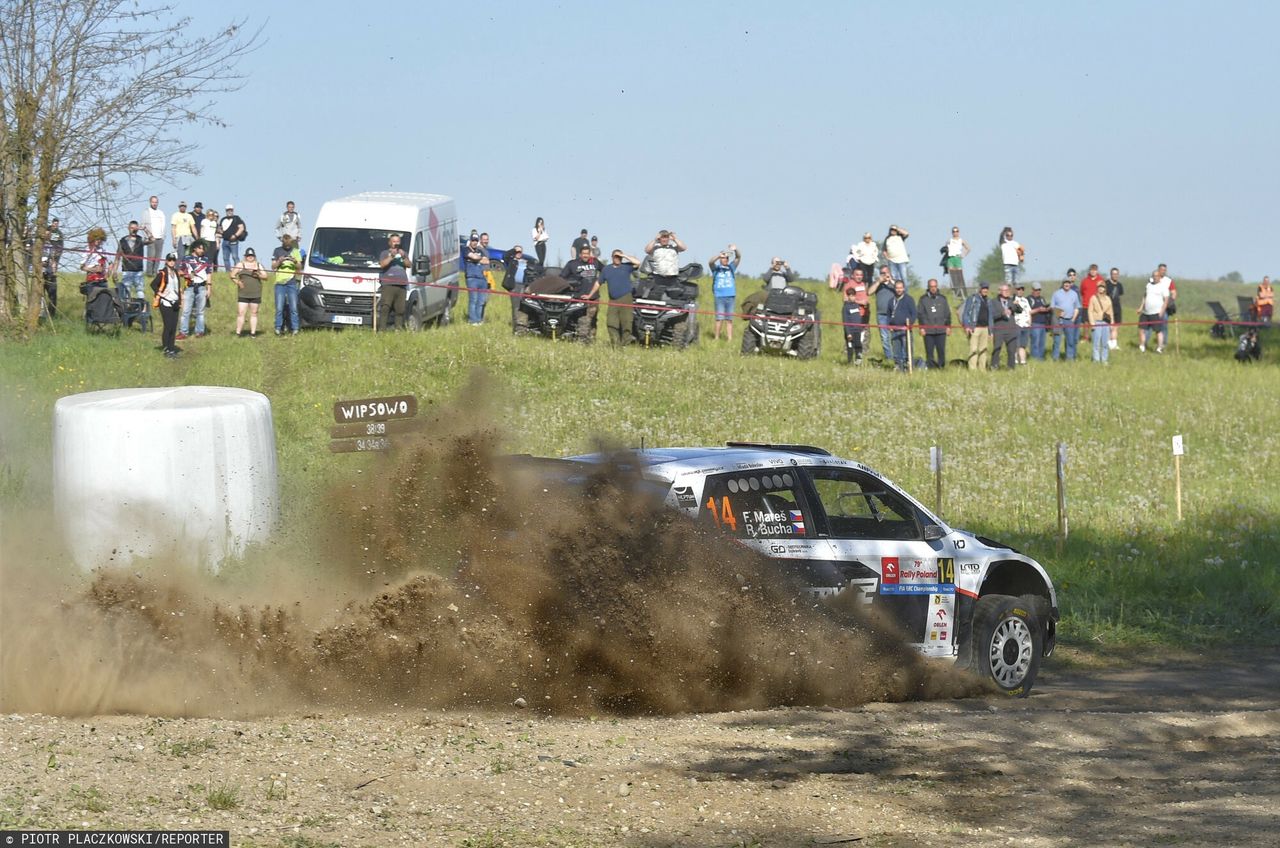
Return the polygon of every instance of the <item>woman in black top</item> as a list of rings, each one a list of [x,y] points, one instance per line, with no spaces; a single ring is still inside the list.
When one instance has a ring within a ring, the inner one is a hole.
[[[1109,277],[1105,284],[1106,295],[1111,299],[1113,310],[1109,345],[1110,349],[1118,349],[1118,334],[1122,315],[1121,298],[1124,293],[1124,288],[1120,278],[1120,272],[1118,268],[1112,267],[1109,273]]]

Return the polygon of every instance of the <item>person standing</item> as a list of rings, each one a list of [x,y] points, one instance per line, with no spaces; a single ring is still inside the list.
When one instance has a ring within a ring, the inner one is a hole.
[[[979,280],[977,292],[966,299],[962,309],[961,322],[969,341],[968,370],[988,370],[990,364],[991,326],[992,310],[988,299],[989,285]]]
[[[1140,329],[1140,341],[1139,350],[1144,353],[1153,333],[1156,337],[1156,352],[1161,355],[1164,351],[1165,334],[1167,327],[1167,312],[1171,297],[1168,279],[1158,268],[1153,274],[1146,285],[1141,314],[1139,319]]]
[[[1050,304],[1055,321],[1055,329],[1051,357],[1056,361],[1062,359],[1075,360],[1082,318],[1082,305],[1078,293],[1075,288],[1076,274],[1075,269],[1069,269],[1066,278],[1058,291],[1053,294]],[[1062,340],[1062,354],[1059,353],[1059,340]]]
[[[1030,308],[1031,322],[1030,335],[1031,357],[1044,362],[1046,354],[1046,338],[1051,320],[1052,308],[1042,295],[1042,286],[1036,282],[1032,287],[1032,293],[1028,301]]]
[[[664,282],[673,282],[679,277],[679,259],[678,254],[685,251],[687,247],[676,235],[673,231],[663,229],[645,246],[645,252],[650,263],[653,276]]]
[[[875,296],[876,310],[876,320],[882,345],[883,360],[887,363],[891,360],[892,345],[891,341],[890,318],[894,291],[893,280],[888,265],[880,267],[879,275],[872,283],[868,290],[868,294]]]
[[[1022,273],[1022,266],[1025,260],[1025,249],[1019,242],[1014,239],[1014,230],[1010,227],[1006,226],[1002,231],[999,244],[1004,272],[1004,281],[1015,286]]]
[[[185,201],[180,201],[178,205],[178,211],[174,213],[170,221],[170,226],[174,251],[180,264],[185,260],[187,252],[197,235],[197,223],[191,214],[187,212],[187,206]]]
[[[46,260],[45,264],[49,271],[56,275],[59,270],[60,262],[64,249],[64,234],[60,227],[60,221],[59,217],[53,217],[45,234],[44,243],[44,255]]]
[[[944,369],[946,362],[946,340],[951,332],[951,310],[947,298],[940,293],[937,279],[930,279],[927,284],[926,294],[922,295],[917,305],[920,331],[924,342],[926,366],[931,369]]]
[[[504,275],[502,285],[505,290],[511,293],[509,299],[511,307],[512,327],[514,333],[520,324],[520,305],[529,280],[532,276],[530,272],[530,260],[525,257],[522,245],[516,245],[503,253],[501,261],[504,269]]]
[[[896,281],[907,283],[908,266],[910,261],[905,245],[905,240],[909,237],[909,233],[904,229],[895,225],[891,225],[884,243],[884,253],[889,266],[892,278]]]
[[[579,236],[573,241],[571,246],[572,256],[576,258],[580,256],[581,249],[584,247],[590,248],[590,240],[588,236],[588,230],[584,227],[580,232]]]
[[[154,275],[163,267],[160,260],[163,253],[166,226],[168,219],[165,212],[160,209],[158,197],[153,195],[149,199],[149,204],[140,217],[140,224],[147,249],[147,258],[146,273]]]
[[[250,329],[249,336],[254,339],[258,336],[257,325],[262,293],[262,282],[268,277],[267,272],[259,263],[253,248],[247,248],[243,261],[238,261],[229,272],[238,289],[235,333],[236,337],[243,337],[246,313],[248,313]]]
[[[597,236],[593,235],[590,238],[590,247],[593,258],[600,259],[602,255],[602,251],[599,245],[599,241]]]
[[[1265,325],[1270,325],[1274,314],[1274,292],[1269,276],[1264,276],[1257,288],[1254,300],[1254,309],[1256,320]]]
[[[711,259],[708,264],[712,277],[713,287],[712,291],[715,305],[713,339],[719,341],[722,325],[726,334],[726,340],[731,343],[733,339],[733,316],[736,298],[736,272],[740,265],[741,255],[736,246],[731,244],[727,249]]]
[[[1107,364],[1109,359],[1111,323],[1113,319],[1111,300],[1106,293],[1104,282],[1095,292],[1091,298],[1087,312],[1092,331],[1092,361]]]
[[[1017,305],[1013,297],[1011,287],[1007,282],[1000,286],[998,297],[991,304],[991,323],[994,352],[992,356],[992,367],[996,370],[1000,370],[1000,355],[1002,348],[1005,352],[1006,370],[1015,370],[1018,357],[1018,328],[1015,320]]]
[[[547,242],[549,238],[544,221],[543,217],[537,217],[531,232],[531,237],[535,253],[539,264],[542,268],[546,268],[546,262]]]
[[[963,269],[963,259],[970,253],[970,247],[961,236],[959,228],[953,226],[950,237],[945,247],[946,255],[945,264],[954,294],[963,300],[966,296],[966,288]]]
[[[204,255],[212,270],[217,271],[218,246],[219,238],[218,224],[219,220],[215,210],[209,209],[204,214],[203,218],[199,222],[199,232],[200,240],[205,244],[205,251]]]
[[[285,209],[278,218],[275,228],[276,239],[280,240],[284,235],[289,235],[295,247],[300,244],[301,230],[300,217],[296,210],[294,201],[287,201]]]
[[[1123,320],[1121,299],[1124,294],[1124,287],[1120,277],[1120,272],[1118,268],[1112,267],[1105,285],[1106,292],[1111,301],[1113,322],[1111,326],[1109,345],[1110,349],[1115,350],[1119,348],[1118,339],[1119,328]]]
[[[472,233],[469,237],[468,244],[464,254],[464,273],[468,295],[467,313],[469,325],[478,325],[483,323],[488,294],[488,283],[485,273],[490,263],[487,253],[480,247],[479,233]]]
[[[895,280],[893,297],[890,313],[890,322],[892,326],[892,341],[893,357],[896,369],[900,372],[908,371],[909,348],[909,336],[917,318],[917,313],[914,301],[906,292],[904,281]]]
[[[860,267],[856,267],[842,276],[840,284],[843,298],[842,311],[842,321],[846,344],[846,364],[852,363],[860,366],[863,362],[864,345],[863,341],[866,330],[869,305],[868,287]]]
[[[638,260],[618,249],[613,249],[611,256],[611,263],[603,268],[601,276],[606,286],[609,303],[607,318],[607,330],[610,343],[615,346],[627,345],[632,339],[631,329],[633,322],[634,311],[630,305],[634,303],[633,288],[635,274],[640,264]]]
[[[851,256],[857,268],[862,270],[864,280],[869,284],[875,280],[875,272],[879,257],[880,251],[870,232],[865,232],[861,241],[851,247]]]
[[[789,285],[796,277],[788,262],[780,257],[774,256],[769,267],[761,276],[766,288],[770,290],[782,289]]]
[[[157,271],[153,283],[156,293],[152,304],[159,310],[162,322],[161,348],[166,358],[176,358],[181,351],[175,344],[182,281],[177,264],[178,258],[175,253],[170,253],[166,256],[164,265]]]
[[[247,230],[243,221],[235,212],[234,205],[230,203],[225,205],[224,215],[219,221],[218,228],[222,265],[229,273],[232,268],[240,263],[240,245],[247,236]]]
[[[561,276],[573,285],[571,293],[574,299],[587,302],[587,308],[576,329],[577,338],[585,343],[593,343],[595,338],[598,308],[598,301],[601,275],[604,269],[600,261],[592,255],[589,242],[579,248],[578,257],[565,265]],[[694,320],[692,315],[689,320]]]
[[[394,328],[405,329],[407,322],[407,295],[409,256],[401,247],[401,235],[393,232],[388,238],[388,247],[379,253],[379,327],[385,331],[392,326],[391,319],[394,315]]]
[[[186,282],[183,292],[179,331],[177,336],[178,340],[187,339],[188,329],[194,329],[194,334],[197,338],[205,336],[205,314],[206,306],[211,295],[211,272],[210,265],[206,258],[206,248],[204,240],[197,240],[191,246],[191,252],[185,261],[181,272]],[[193,312],[195,317],[194,328],[192,328],[191,319]]]
[[[1085,277],[1080,281],[1079,292],[1083,309],[1087,312],[1092,296],[1101,290],[1105,290],[1105,280],[1101,277],[1097,264],[1090,264]]]
[[[119,239],[115,258],[111,267],[111,276],[120,280],[118,294],[121,299],[140,299],[145,297],[143,275],[146,245],[137,221],[129,221],[127,234]]]
[[[1015,287],[1014,298],[1014,320],[1018,330],[1018,340],[1017,344],[1018,362],[1021,366],[1028,362],[1028,353],[1030,345],[1032,317],[1030,301],[1025,295],[1025,286],[1020,283]]]
[[[300,329],[299,299],[298,282],[302,266],[301,252],[292,235],[285,233],[280,236],[281,246],[273,250],[271,266],[273,272],[275,313],[274,320],[275,335],[280,336],[284,334],[284,319],[287,306],[292,335],[297,335]]]

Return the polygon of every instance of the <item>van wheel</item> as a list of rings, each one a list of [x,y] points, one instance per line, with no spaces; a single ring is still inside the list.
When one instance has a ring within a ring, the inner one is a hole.
[[[1030,598],[1016,598],[1005,595],[994,594],[981,597],[974,608],[969,654],[973,671],[993,682],[998,689],[1009,696],[1026,697],[1035,683],[1043,648],[1042,627]]]
[[[406,326],[410,331],[417,332],[422,330],[425,326],[422,304],[416,300],[412,307],[408,310],[406,318]]]

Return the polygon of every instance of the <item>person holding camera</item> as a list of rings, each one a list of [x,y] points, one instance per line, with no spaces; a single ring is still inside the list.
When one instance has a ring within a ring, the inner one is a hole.
[[[733,342],[732,322],[736,296],[736,271],[740,265],[741,255],[736,246],[731,244],[728,248],[709,260],[708,267],[712,276],[712,290],[715,306],[714,327],[713,338],[718,342],[723,324],[727,341]]]
[[[393,232],[388,238],[388,247],[380,253],[379,260],[380,273],[379,278],[379,324],[384,329],[390,327],[389,319],[394,312],[396,329],[403,329],[407,320],[407,295],[409,256],[401,247],[401,235]]]
[[[271,265],[273,271],[275,312],[274,324],[275,334],[280,337],[283,333],[285,310],[287,306],[290,319],[291,333],[296,336],[300,329],[298,278],[300,274],[302,265],[301,250],[297,247],[292,235],[285,233],[280,236],[281,246],[274,249]]]
[[[652,272],[653,276],[663,282],[673,282],[679,277],[679,261],[678,254],[687,250],[687,246],[679,239],[673,231],[663,229],[646,245],[645,250]]]
[[[761,275],[767,289],[771,290],[784,288],[797,278],[797,275],[785,260],[776,256],[772,258],[770,267]]]
[[[908,282],[907,274],[910,260],[905,245],[905,241],[909,236],[908,231],[896,225],[891,225],[884,243],[884,256],[889,265],[892,278],[905,284]]]

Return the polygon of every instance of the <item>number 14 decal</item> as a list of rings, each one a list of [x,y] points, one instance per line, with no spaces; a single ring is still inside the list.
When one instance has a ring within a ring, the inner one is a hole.
[[[717,526],[728,527],[732,532],[737,532],[737,523],[727,496],[723,496],[721,508],[718,511],[714,496],[709,496],[705,506],[710,512],[717,525]]]

